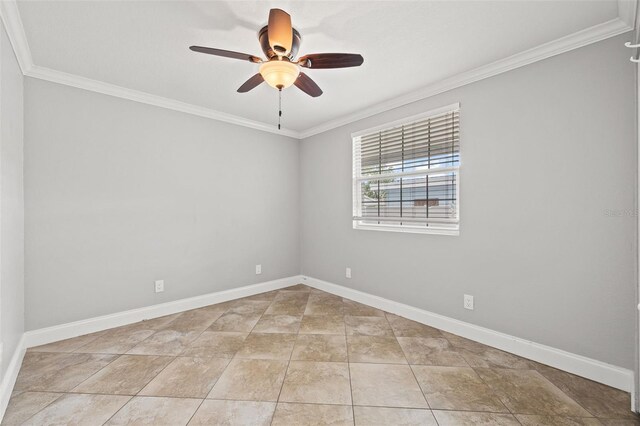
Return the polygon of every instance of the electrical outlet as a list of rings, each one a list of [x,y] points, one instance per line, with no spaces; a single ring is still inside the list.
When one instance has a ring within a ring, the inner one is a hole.
[[[255,266],[255,271],[256,275],[258,275],[262,273],[262,269],[260,264],[259,264]]]
[[[352,268],[348,267],[347,266],[345,274],[346,278],[350,278],[349,279],[352,277],[351,274],[351,269]]]
[[[466,295],[465,293],[464,298],[464,308],[470,310],[474,310],[474,297],[470,295]]]
[[[156,280],[155,283],[155,291],[156,293],[163,292],[164,290],[164,281],[162,280]]]

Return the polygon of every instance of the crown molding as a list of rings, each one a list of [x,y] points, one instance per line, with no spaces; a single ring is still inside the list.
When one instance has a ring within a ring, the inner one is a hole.
[[[630,29],[634,29],[636,21],[636,16],[638,5],[638,0],[618,0],[618,14],[620,19],[628,25]]]
[[[276,126],[207,108],[135,90],[76,75],[34,65],[29,70],[25,75],[31,77],[86,90],[104,94],[129,100],[216,120],[267,132],[291,137],[299,139],[299,133],[293,130],[285,129],[278,130]]]
[[[398,97],[387,100],[356,112],[299,132],[291,129],[280,130],[270,124],[159,96],[35,65],[33,61],[17,5],[16,0],[0,0],[0,17],[4,24],[18,61],[24,75],[91,91],[212,119],[271,133],[302,139],[393,109],[490,77],[575,49],[621,34],[634,29],[638,0],[618,0],[618,18],[591,27],[481,67],[453,76]]]
[[[304,139],[365,118],[415,102],[472,83],[575,49],[621,34],[634,29],[620,18],[611,20],[591,27],[511,56],[480,67],[445,79],[399,97],[394,98],[372,106],[352,114],[335,119],[301,132],[299,138]]]
[[[30,68],[34,65],[24,29],[17,5],[16,0],[2,1],[0,3],[0,17],[4,25],[11,44],[15,53],[19,65],[23,74],[26,74]]]
[[[34,64],[23,25],[17,5],[16,0],[0,0],[0,17],[4,25],[22,72],[26,76],[117,97],[207,118],[258,130],[299,139],[299,132],[284,128],[279,130],[275,125],[257,121],[180,101],[91,79],[77,75],[39,66]]]

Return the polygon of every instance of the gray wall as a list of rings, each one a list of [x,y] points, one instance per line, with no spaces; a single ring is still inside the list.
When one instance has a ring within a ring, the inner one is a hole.
[[[629,51],[623,45],[629,36],[619,36],[305,139],[301,147],[302,270],[304,274],[623,367],[633,368],[635,321],[635,234],[636,152],[634,90],[634,66],[628,61]],[[461,102],[461,231],[459,237],[353,230],[351,219],[351,146],[350,133],[456,102]],[[464,293],[475,296],[475,311],[463,310]],[[345,279],[345,266],[353,269],[353,279]]]
[[[25,125],[26,323],[29,330],[298,274],[299,270],[299,175],[299,141],[292,139],[30,78],[25,79]],[[165,292],[156,294],[152,286],[156,279],[165,279]],[[255,264],[262,264],[263,275],[255,275]]]
[[[624,367],[633,368],[635,317],[635,202],[636,148],[634,128],[634,72],[621,36],[482,81],[306,139],[299,145],[295,140],[29,78],[25,80],[25,184],[27,329],[33,329],[297,274],[305,274]],[[459,237],[356,231],[351,228],[351,132],[455,102],[461,102],[461,233]],[[466,312],[462,307],[463,293],[475,295],[477,309]],[[153,280],[165,279],[166,292],[154,294]],[[343,278],[346,265],[354,269],[351,281]],[[263,264],[263,275],[254,275],[254,264]]]
[[[23,76],[4,28],[0,22],[0,266],[0,339],[3,345],[3,350],[1,362],[0,377],[4,377],[8,365],[24,330],[24,203],[23,180]]]

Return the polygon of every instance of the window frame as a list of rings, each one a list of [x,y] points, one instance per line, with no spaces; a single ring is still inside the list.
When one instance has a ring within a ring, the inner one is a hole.
[[[439,227],[435,224],[427,226],[419,226],[388,224],[383,223],[371,224],[357,219],[361,214],[362,209],[361,205],[362,199],[360,191],[360,183],[364,180],[376,179],[376,177],[358,175],[358,168],[356,164],[356,138],[380,131],[387,130],[403,125],[422,120],[456,110],[460,111],[460,102],[434,109],[425,112],[351,133],[352,153],[352,217],[353,229],[360,230],[371,230],[389,232],[428,234],[458,236],[460,232],[460,176],[462,147],[459,148],[459,166],[438,168],[417,172],[406,172],[389,174],[398,177],[421,175],[438,174],[448,171],[455,171],[456,199],[456,207],[457,227]]]

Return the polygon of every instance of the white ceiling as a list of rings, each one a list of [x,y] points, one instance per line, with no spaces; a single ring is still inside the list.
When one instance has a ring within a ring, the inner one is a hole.
[[[33,60],[36,65],[176,100],[257,121],[272,124],[277,121],[277,91],[264,84],[246,94],[235,93],[238,86],[257,71],[256,64],[190,52],[188,45],[199,45],[239,51],[262,56],[255,33],[265,24],[270,7],[278,7],[290,12],[294,25],[303,36],[300,53],[341,52],[361,53],[366,60],[360,68],[306,71],[325,92],[315,100],[293,87],[283,92],[283,127],[303,131],[467,71],[618,17],[618,1],[362,1],[358,2],[282,1],[208,1],[18,1],[18,7]]]

